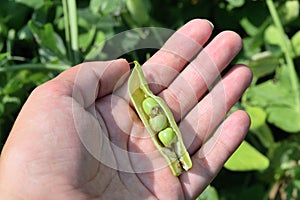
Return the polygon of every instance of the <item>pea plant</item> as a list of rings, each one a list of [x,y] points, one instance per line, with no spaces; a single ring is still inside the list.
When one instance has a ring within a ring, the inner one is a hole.
[[[139,28],[127,34],[118,42],[119,48],[114,52],[108,51],[110,46],[115,46],[108,39],[125,30],[143,27],[164,27],[175,30],[189,20],[195,18],[207,18],[214,24],[213,36],[224,30],[234,30],[243,38],[243,49],[237,57],[231,64],[240,63],[248,65],[253,72],[253,82],[237,104],[231,110],[242,109],[248,112],[252,121],[249,133],[242,144],[229,160],[216,178],[198,199],[300,199],[300,193],[300,84],[299,79],[300,67],[300,18],[299,14],[300,6],[298,0],[217,0],[213,1],[193,0],[84,0],[0,0],[0,139],[2,147],[21,107],[30,93],[35,87],[52,78],[64,70],[81,62],[92,59],[101,60],[112,59],[112,53],[129,52],[122,56],[131,61],[136,60],[143,64],[156,50],[148,49],[129,51],[143,42],[150,34]],[[164,137],[156,138],[167,146],[175,140],[177,134],[167,131]],[[153,129],[161,131],[155,122],[159,118],[145,116],[153,125]],[[162,44],[163,39],[153,32],[155,43]],[[159,115],[160,120],[166,116]]]
[[[250,190],[259,191],[256,195],[252,195],[251,199],[255,198],[260,199],[265,198],[274,199],[278,198],[297,199],[300,195],[300,165],[300,147],[299,142],[300,124],[300,101],[299,62],[300,53],[299,49],[300,39],[300,31],[292,28],[299,26],[299,2],[295,1],[275,2],[271,0],[266,0],[260,9],[264,9],[268,11],[267,15],[262,14],[263,20],[259,23],[249,17],[245,17],[240,20],[240,24],[247,35],[243,38],[244,45],[243,50],[236,62],[247,64],[253,71],[254,79],[250,87],[243,96],[241,100],[233,109],[241,108],[247,111],[251,118],[252,122],[249,133],[246,140],[224,166],[235,171],[241,171],[258,170],[257,176],[263,181],[259,184],[251,184],[251,175],[247,184],[251,185]],[[263,192],[266,186],[270,189],[268,195]],[[254,150],[247,141],[256,147]],[[245,196],[250,194],[245,190]]]

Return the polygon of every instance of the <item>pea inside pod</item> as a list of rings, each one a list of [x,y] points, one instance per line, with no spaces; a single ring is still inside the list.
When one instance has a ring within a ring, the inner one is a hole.
[[[135,61],[135,65],[129,78],[128,87],[129,93],[133,104],[140,118],[150,135],[153,142],[155,146],[165,158],[171,170],[175,176],[179,176],[182,172],[183,169],[188,170],[192,167],[192,163],[189,155],[183,143],[181,133],[175,121],[172,113],[165,102],[159,97],[153,94],[149,88],[139,63]]]
[[[145,98],[145,101],[144,99],[142,105],[144,112],[148,115],[150,115],[151,111],[158,107],[159,107],[159,105],[153,98],[149,97],[147,98]]]
[[[154,117],[149,119],[149,123],[152,129],[156,132],[162,131],[163,129],[167,128],[167,120],[166,116],[163,115],[163,114],[159,114],[161,115],[158,115]]]
[[[174,141],[176,137],[175,133],[172,128],[169,127],[163,130],[158,133],[158,136],[160,140],[164,145],[164,146],[168,147],[172,147],[171,146]]]

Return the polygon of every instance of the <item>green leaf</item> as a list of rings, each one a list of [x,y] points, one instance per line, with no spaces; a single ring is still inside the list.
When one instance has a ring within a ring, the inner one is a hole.
[[[96,34],[96,28],[95,26],[91,26],[89,30],[86,32],[79,35],[79,46],[81,50],[81,51],[85,52],[91,44]]]
[[[252,24],[250,20],[246,17],[245,17],[241,19],[240,22],[241,25],[246,32],[249,36],[253,36],[257,34],[258,30],[258,28]]]
[[[255,78],[260,78],[265,76],[274,72],[274,71],[278,65],[279,59],[279,57],[273,53],[268,51],[264,51],[266,52],[262,52],[258,53],[251,57],[251,59],[247,64],[251,69]]]
[[[107,14],[116,15],[114,16],[120,15],[124,2],[125,1],[115,0],[92,0],[90,3],[90,8],[94,14],[99,12],[103,14],[104,15],[109,15]]]
[[[16,97],[12,97],[7,95],[5,95],[2,100],[3,103],[5,104],[9,103],[20,104],[20,99]]]
[[[292,133],[295,133],[300,132],[300,112],[292,108],[288,107],[282,107],[279,106],[275,107],[268,107],[267,109],[268,117],[268,121],[273,124],[285,131]]]
[[[288,199],[299,199],[300,188],[299,185],[300,181],[298,180],[294,180],[290,181],[286,187],[284,192],[285,192],[287,200]]]
[[[29,0],[31,1],[25,0],[14,0],[15,2],[23,4],[34,9],[37,9],[42,6],[45,2],[45,0]]]
[[[300,31],[299,31],[295,33],[291,39],[292,46],[295,54],[296,56],[300,56]]]
[[[259,107],[246,107],[246,110],[249,115],[251,119],[251,124],[250,128],[251,130],[255,130],[264,125],[266,121],[267,115],[264,111],[264,110]]]
[[[27,24],[23,27],[21,27],[23,28],[19,30],[17,34],[18,35],[18,39],[23,40],[31,40],[33,37],[31,32],[30,29]]]
[[[263,170],[269,167],[269,159],[265,156],[262,154],[247,142],[243,141],[241,145],[239,147],[228,160],[225,164],[224,167],[227,169],[234,171],[242,171],[259,170]]]
[[[299,190],[297,191],[300,191],[300,180],[295,180],[294,183],[295,187]]]
[[[101,54],[102,50],[106,42],[106,40],[105,42],[106,37],[104,33],[100,31],[99,30],[96,34],[95,42],[94,43],[89,51],[85,57],[86,60],[101,60],[101,56],[104,56],[102,55]]]
[[[243,53],[245,57],[250,58],[254,55],[257,54],[259,54],[261,51],[261,46],[263,43],[264,42],[262,36],[256,37],[257,36],[253,37],[243,38]]]
[[[295,95],[292,91],[291,86],[291,82],[289,76],[289,72],[287,66],[283,65],[276,70],[276,79],[267,81],[256,86],[251,87],[247,92],[247,97],[250,105],[261,107],[265,109],[268,115],[267,120],[271,123],[285,131],[293,133],[300,131],[300,111],[296,108],[295,103]]]
[[[274,143],[274,138],[270,129],[266,123],[267,115],[265,111],[262,108],[258,107],[253,107],[247,106],[245,110],[246,110],[249,115],[251,119],[251,124],[250,129],[256,136],[263,145],[268,148],[269,147]]]
[[[297,0],[288,0],[290,1],[286,1],[283,8],[284,8],[283,11],[282,15],[280,15],[284,18],[282,20],[286,23],[287,23],[295,19],[299,16],[299,1]]]
[[[293,55],[293,52],[291,43],[288,37],[285,33],[281,33],[280,29],[274,25],[270,25],[265,31],[264,33],[264,37],[266,45],[266,48],[270,51],[275,52],[275,55],[281,48],[281,51],[285,51],[285,50],[292,55]],[[280,47],[280,49],[277,48]]]
[[[54,30],[52,24],[49,23],[44,25],[34,21],[29,21],[29,23],[28,24],[37,42],[44,48],[54,54],[58,57],[62,59],[66,58],[65,57],[66,51],[63,41],[60,37]]]
[[[133,20],[140,25],[144,25],[148,22],[150,18],[148,13],[147,6],[145,5],[149,4],[148,1],[142,0],[126,0],[126,5],[129,12]]]
[[[233,7],[240,7],[244,5],[245,4],[245,0],[225,0]]]
[[[4,110],[6,113],[10,113],[15,112],[18,108],[19,110],[19,107],[21,103],[21,101],[19,97],[16,97],[5,95],[2,100],[2,102],[4,105]]]
[[[292,135],[292,136],[285,140],[277,143],[271,148],[269,150],[269,156],[271,159],[271,165],[270,169],[274,169],[274,173],[273,177],[278,181],[279,180],[286,179],[288,175],[289,179],[289,180],[296,179],[300,179],[300,170],[298,162],[299,162],[300,158],[300,153],[299,136],[295,135]]]
[[[218,193],[216,189],[210,185],[208,185],[205,190],[201,193],[202,194],[195,199],[197,200],[219,200]]]
[[[9,54],[6,52],[4,53],[0,53],[0,61],[6,58]]]
[[[282,105],[293,107],[294,105],[293,95],[291,93],[291,88],[288,87],[278,81],[269,80],[256,86],[251,87],[247,92],[247,98],[251,105],[253,105],[261,107],[267,107],[273,105],[284,106]]]
[[[91,0],[89,5],[90,9],[92,12],[93,13],[95,14],[99,12],[100,8],[102,2],[98,0]]]
[[[281,34],[280,36],[280,32],[274,25],[270,25],[265,31],[264,36],[265,41],[269,44],[273,45],[277,45],[284,48],[284,42],[286,41],[282,41]]]
[[[121,46],[123,50],[128,51],[133,50],[137,44],[138,44],[141,39],[138,33],[139,32],[132,31],[128,31],[125,33],[125,37],[121,42]]]

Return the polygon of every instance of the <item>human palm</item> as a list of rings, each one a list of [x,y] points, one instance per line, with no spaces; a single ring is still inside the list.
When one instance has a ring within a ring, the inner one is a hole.
[[[251,73],[245,66],[239,65],[233,67],[208,93],[207,88],[211,86],[218,76],[238,52],[241,46],[240,38],[234,32],[224,32],[219,35],[201,51],[200,47],[206,43],[213,29],[206,20],[193,20],[178,30],[156,54],[144,65],[143,70],[153,92],[163,98],[169,106],[181,130],[184,141],[192,158],[193,167],[178,177],[174,177],[161,155],[156,150],[130,102],[126,84],[129,73],[129,65],[124,59],[107,62],[95,62],[83,63],[64,72],[57,77],[34,90],[19,115],[3,150],[0,165],[0,194],[23,199],[144,199],[148,198],[169,199],[193,199],[212,181],[227,159],[242,141],[249,127],[249,118],[245,112],[239,111],[233,113],[222,123],[227,112],[240,97],[251,81]],[[186,62],[194,58],[191,63]]]

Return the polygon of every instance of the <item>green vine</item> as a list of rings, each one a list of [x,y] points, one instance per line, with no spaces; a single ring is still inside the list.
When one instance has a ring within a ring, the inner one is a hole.
[[[66,65],[65,66],[60,64],[45,64],[39,63],[35,64],[31,63],[27,63],[25,64],[10,65],[9,67],[1,68],[0,69],[0,73],[2,73],[12,71],[28,69],[33,69],[38,70],[36,69],[42,70],[40,69],[54,70],[63,71],[71,67]]]
[[[77,11],[76,1],[74,0],[62,0],[63,9],[64,13],[65,33],[68,55],[73,64],[77,64],[80,62],[80,58],[78,40],[78,34],[77,15]]]
[[[290,40],[287,39],[284,29],[279,17],[278,13],[272,0],[266,0],[267,5],[271,15],[274,23],[279,32],[282,41],[284,41],[283,44],[282,48],[287,65],[293,93],[293,95],[294,93],[296,98],[295,101],[296,108],[299,112],[300,108],[300,101],[299,86],[299,82],[295,68],[292,58],[291,52],[289,50]]]

